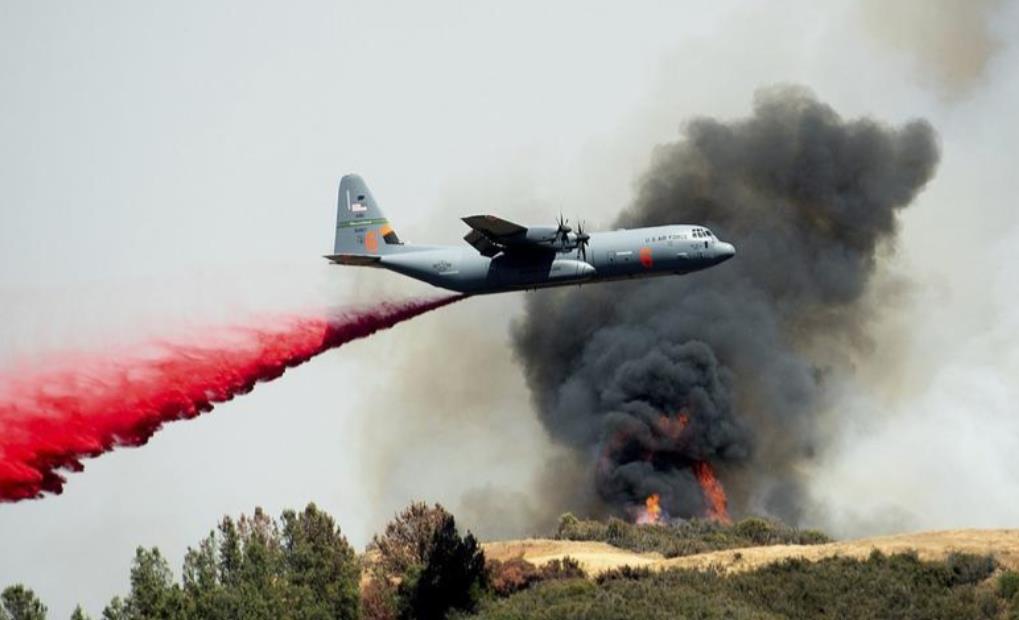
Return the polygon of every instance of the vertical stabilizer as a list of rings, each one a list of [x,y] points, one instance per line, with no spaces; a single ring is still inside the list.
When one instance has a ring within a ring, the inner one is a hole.
[[[394,247],[402,244],[387,219],[380,209],[363,179],[354,173],[342,177],[339,187],[334,251],[336,255],[346,254],[376,256],[385,254]]]

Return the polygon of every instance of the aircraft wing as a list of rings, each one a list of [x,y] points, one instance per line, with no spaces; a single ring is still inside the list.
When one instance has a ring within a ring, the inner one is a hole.
[[[479,232],[491,238],[509,237],[526,233],[527,228],[492,215],[475,215],[462,218],[463,221],[474,230]]]
[[[503,247],[478,230],[471,230],[463,239],[478,250],[481,255],[488,257],[492,257],[502,251]]]
[[[512,248],[521,249],[532,247],[539,247],[539,243],[529,237],[527,227],[514,223],[492,215],[475,215],[461,218],[472,230],[463,238],[483,255],[490,257]]]

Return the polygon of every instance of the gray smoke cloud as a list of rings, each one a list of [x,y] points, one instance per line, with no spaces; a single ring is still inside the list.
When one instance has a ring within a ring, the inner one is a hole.
[[[992,59],[1002,46],[1001,38],[993,29],[995,17],[1004,4],[1003,0],[941,0],[934,2],[923,0],[899,0],[892,2],[877,0],[866,0],[859,5],[864,30],[885,47],[907,55],[911,59],[922,78],[936,86],[942,95],[953,98],[968,94],[981,82]]]
[[[688,123],[680,140],[655,148],[649,170],[639,179],[636,197],[615,223],[623,228],[688,222],[708,225],[720,238],[736,243],[737,257],[721,266],[693,275],[542,292],[528,296],[524,317],[514,325],[513,341],[540,419],[553,439],[588,457],[602,511],[623,514],[655,492],[670,515],[686,517],[704,514],[705,505],[691,467],[701,460],[718,467],[736,511],[760,512],[798,522],[806,501],[798,466],[813,458],[822,445],[822,425],[838,376],[851,371],[853,352],[867,347],[867,326],[875,311],[867,292],[883,253],[893,247],[898,215],[933,176],[939,160],[938,136],[926,121],[915,120],[895,128],[868,118],[846,120],[803,88],[780,86],[757,91],[751,117],[728,122],[702,117]]]

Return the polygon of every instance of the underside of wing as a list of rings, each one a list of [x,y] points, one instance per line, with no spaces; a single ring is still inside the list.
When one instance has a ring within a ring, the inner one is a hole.
[[[484,234],[477,230],[472,230],[463,238],[481,254],[490,258],[503,251],[504,247],[491,240]]]
[[[463,238],[482,255],[492,257],[500,253],[520,253],[547,252],[553,249],[552,245],[556,238],[556,230],[545,227],[527,227],[490,215],[477,215],[461,218],[472,230]]]

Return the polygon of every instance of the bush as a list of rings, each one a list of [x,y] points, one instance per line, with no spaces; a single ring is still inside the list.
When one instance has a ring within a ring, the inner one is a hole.
[[[875,553],[865,560],[839,557],[813,562],[794,558],[750,572],[727,575],[719,571],[671,570],[660,571],[628,567],[606,572],[593,582],[577,580],[541,583],[504,599],[490,599],[478,615],[482,618],[603,618],[624,619],[690,617],[709,618],[927,618],[940,619],[995,617],[1001,612],[1000,602],[988,588],[973,581],[987,569],[987,556],[959,556],[939,562],[921,561],[915,553],[888,555]]]
[[[683,556],[717,550],[754,546],[782,544],[820,544],[830,542],[830,538],[817,530],[800,530],[786,526],[778,522],[756,517],[750,517],[730,525],[711,520],[696,519],[665,524],[645,525],[631,524],[615,518],[610,518],[607,523],[578,519],[573,515],[568,513],[561,516],[556,534],[557,539],[601,541],[618,547],[640,552],[658,552],[667,557]]]
[[[561,559],[553,559],[540,567],[540,576],[542,581],[562,579],[568,579],[587,578],[586,572],[580,564],[578,560],[569,556],[566,556]]]
[[[495,595],[503,597],[525,589],[540,579],[539,569],[533,564],[520,557],[515,557],[505,561],[490,560],[486,567],[488,571],[490,588]]]
[[[755,517],[748,517],[735,524],[732,529],[734,534],[749,540],[758,545],[764,545],[768,543],[770,539],[771,528],[768,522],[763,519]]]
[[[957,553],[950,553],[946,560],[946,565],[950,574],[950,585],[965,585],[979,583],[989,578],[996,568],[996,563],[990,555],[980,555]]]
[[[832,542],[832,538],[820,530],[812,529],[808,529],[799,531],[799,541],[795,544],[808,545],[815,545],[824,544]]]
[[[493,593],[501,597],[505,597],[544,581],[586,578],[586,573],[577,560],[568,556],[561,559],[554,559],[539,567],[525,560],[521,557],[515,557],[505,561],[492,560],[486,565],[488,573],[489,585]]]
[[[1019,591],[1019,572],[1009,570],[1002,573],[998,579],[998,591],[1002,598],[1006,600],[1010,600],[1014,599]]]
[[[611,581],[622,580],[638,580],[646,578],[652,575],[653,571],[647,566],[636,567],[628,565],[625,565],[620,567],[608,570],[600,574],[596,579],[596,583],[601,585]]]

